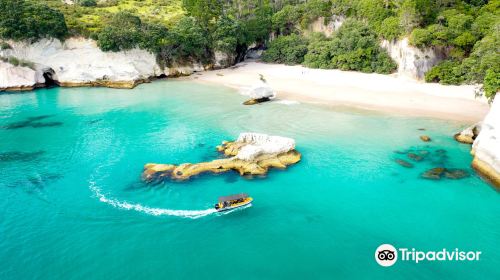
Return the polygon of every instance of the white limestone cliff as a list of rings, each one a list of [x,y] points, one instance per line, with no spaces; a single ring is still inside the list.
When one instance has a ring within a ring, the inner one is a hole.
[[[472,152],[474,159],[472,165],[481,175],[498,187],[500,187],[500,98],[496,98],[493,103],[490,111],[482,123],[481,130],[474,142]]]
[[[37,85],[42,84],[45,82],[41,72],[32,69],[27,67],[15,66],[7,62],[0,61],[0,89],[13,90],[30,90],[34,89]]]
[[[415,79],[423,79],[426,72],[445,58],[446,54],[444,50],[439,50],[435,48],[428,48],[422,49],[409,45],[408,37],[401,40],[393,41],[382,40],[381,47],[387,50],[392,59],[398,64],[398,75],[409,77]]]
[[[9,41],[10,49],[0,50],[0,57],[13,57],[34,63],[40,77],[45,72],[49,72],[52,79],[62,86],[104,86],[122,88],[131,88],[140,83],[161,75],[170,76],[188,75],[204,69],[203,65],[193,64],[175,65],[169,68],[162,69],[158,66],[155,55],[145,50],[138,49],[116,52],[102,52],[94,40],[82,38],[70,38],[63,42],[56,39],[43,39],[34,43]],[[6,78],[0,82],[0,90],[9,89],[12,82]],[[4,64],[1,71],[7,71]]]

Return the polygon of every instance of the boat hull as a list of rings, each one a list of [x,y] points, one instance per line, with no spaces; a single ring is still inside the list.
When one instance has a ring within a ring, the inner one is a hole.
[[[243,202],[230,206],[222,208],[217,209],[216,208],[217,212],[222,212],[230,210],[239,208],[244,206],[249,205],[252,203],[253,199],[251,197]]]

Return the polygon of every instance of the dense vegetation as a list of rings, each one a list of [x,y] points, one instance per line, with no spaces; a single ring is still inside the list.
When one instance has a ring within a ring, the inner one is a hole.
[[[27,2],[19,0],[0,0],[0,38],[19,40],[24,39],[38,39],[44,37],[48,37],[63,38],[67,33],[67,28],[63,14],[57,10],[51,9],[45,5],[34,2]]]
[[[355,20],[347,20],[331,38],[323,38],[319,40],[314,40],[309,47],[309,51],[305,56],[305,65],[314,68],[331,68],[345,70],[353,70],[365,72],[389,73],[396,69],[396,65],[389,56],[386,51],[382,50],[378,43],[376,35],[365,23]]]
[[[309,67],[342,69],[368,72],[389,73],[396,67],[384,50],[379,47],[381,39],[394,40],[408,36],[410,44],[419,47],[438,48],[449,57],[426,74],[426,81],[450,84],[481,83],[485,94],[490,98],[499,90],[500,62],[499,38],[500,26],[500,0],[273,0],[77,0],[74,5],[66,5],[60,0],[0,0],[0,38],[19,40],[26,39],[35,40],[45,37],[65,38],[69,36],[81,35],[95,39],[104,51],[116,51],[139,47],[149,50],[157,54],[159,62],[164,65],[177,61],[194,60],[209,63],[216,52],[224,52],[240,59],[249,46],[268,46],[262,60],[290,64],[303,64]],[[346,20],[343,26],[329,37],[321,36],[308,31],[312,23],[321,18],[327,24],[333,16],[339,16]],[[269,41],[271,33],[276,40]]]
[[[395,67],[384,51],[378,47],[380,39],[395,40],[408,35],[410,44],[421,48],[430,47],[439,49],[448,55],[448,59],[437,65],[426,74],[426,81],[448,84],[477,83],[483,84],[482,92],[490,99],[499,91],[500,69],[500,0],[470,0],[441,0],[437,1],[427,0],[309,0],[308,2],[291,5],[286,5],[273,15],[273,31],[283,36],[302,35],[309,24],[320,17],[328,18],[334,15],[341,15],[349,19],[343,25],[350,24],[348,28],[342,27],[329,38],[319,37],[308,39],[309,43],[303,63],[309,67],[332,68],[370,72],[388,73]],[[268,51],[274,55],[269,55],[267,61],[283,62],[283,58],[275,54],[294,53],[294,46],[288,51],[283,48],[287,45],[281,43],[271,44]],[[296,62],[302,59],[296,58]]]

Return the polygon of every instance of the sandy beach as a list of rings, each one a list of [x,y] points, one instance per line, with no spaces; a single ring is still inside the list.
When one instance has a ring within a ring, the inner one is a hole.
[[[247,61],[230,68],[200,73],[189,78],[201,82],[215,83],[238,89],[244,89],[258,82],[260,73],[264,76],[268,84],[277,92],[277,99],[313,103],[320,103],[333,106],[347,106],[396,114],[418,116],[454,120],[473,123],[482,120],[489,110],[489,106],[484,98],[475,98],[475,86],[448,86],[431,83],[426,83],[407,78],[394,75],[368,74],[356,72],[335,70],[311,69],[300,66],[289,66],[277,64],[270,64],[253,61]]]

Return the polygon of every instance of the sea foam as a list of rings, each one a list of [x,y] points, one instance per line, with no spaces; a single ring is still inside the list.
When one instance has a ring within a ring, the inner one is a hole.
[[[218,212],[213,208],[202,210],[179,210],[158,208],[154,208],[150,207],[118,200],[106,197],[102,192],[100,188],[92,181],[90,181],[89,188],[101,202],[108,204],[116,208],[127,210],[131,210],[144,213],[150,215],[157,216],[161,216],[165,215],[172,216],[195,219],[203,217]]]

